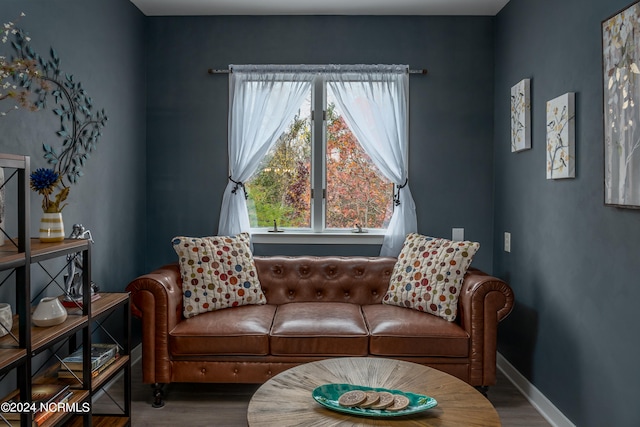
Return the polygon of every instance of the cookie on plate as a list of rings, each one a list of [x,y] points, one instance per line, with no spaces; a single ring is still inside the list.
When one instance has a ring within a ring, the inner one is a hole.
[[[397,394],[396,394],[392,396],[394,397],[393,402],[390,406],[386,407],[385,409],[389,411],[399,411],[404,409],[409,406],[409,400],[406,396]]]
[[[366,392],[359,390],[353,390],[345,393],[340,396],[338,401],[339,405],[347,407],[355,407],[360,405],[366,401],[367,397]]]
[[[394,400],[394,395],[388,392],[379,392],[379,397],[380,397],[379,401],[371,406],[370,409],[385,409],[389,406],[393,404]]]
[[[367,391],[365,394],[367,395],[367,399],[363,403],[359,405],[359,407],[364,408],[369,408],[380,401],[380,395],[378,392],[374,391]]]

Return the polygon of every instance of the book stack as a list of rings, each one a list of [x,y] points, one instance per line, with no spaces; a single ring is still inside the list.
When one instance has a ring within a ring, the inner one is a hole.
[[[66,403],[73,396],[73,392],[69,390],[69,385],[57,384],[33,384],[31,394],[30,406],[36,410],[32,415],[32,426],[39,427],[55,413],[55,410],[48,410],[45,408],[55,409],[54,406],[60,403]],[[10,424],[20,425],[20,412],[2,412],[0,415]],[[15,391],[8,399],[4,401],[10,404],[20,402],[20,398],[19,391]],[[13,407],[9,404],[8,408]]]
[[[118,349],[118,345],[113,343],[109,344],[105,343],[96,343],[91,345],[91,365],[90,369],[92,378],[97,376],[112,364],[119,357]],[[74,352],[63,359],[58,374],[58,378],[69,378],[83,380],[83,350],[81,346]]]

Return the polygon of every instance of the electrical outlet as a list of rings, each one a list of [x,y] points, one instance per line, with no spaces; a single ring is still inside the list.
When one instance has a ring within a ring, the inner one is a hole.
[[[455,241],[463,241],[464,239],[464,228],[452,228],[452,240]]]
[[[510,232],[505,232],[504,235],[504,250],[507,252],[511,252],[511,236]]]

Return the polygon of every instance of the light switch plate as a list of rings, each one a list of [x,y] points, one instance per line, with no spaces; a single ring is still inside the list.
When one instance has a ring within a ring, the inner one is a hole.
[[[507,252],[511,252],[511,236],[510,232],[505,232],[504,235],[504,250]]]
[[[455,241],[463,241],[464,239],[464,228],[452,228],[452,240]]]

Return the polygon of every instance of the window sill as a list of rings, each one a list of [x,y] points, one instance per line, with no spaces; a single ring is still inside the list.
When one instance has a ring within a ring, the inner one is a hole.
[[[306,231],[288,230],[281,232],[269,232],[265,229],[253,229],[251,232],[253,243],[262,244],[335,244],[374,245],[382,245],[386,230],[370,230],[365,233],[342,232],[338,231],[317,233]]]

